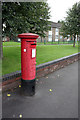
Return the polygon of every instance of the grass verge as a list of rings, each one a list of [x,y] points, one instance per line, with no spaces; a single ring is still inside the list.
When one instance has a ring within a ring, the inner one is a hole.
[[[78,46],[74,47],[76,48],[72,47],[72,45],[46,45],[48,46],[42,45],[44,46],[37,46],[37,52],[36,59],[37,65],[50,61],[66,56],[73,54],[78,52]],[[3,47],[3,54],[4,58],[3,56],[2,67],[2,71],[3,75],[9,73],[14,72],[18,70],[21,70],[21,47]]]

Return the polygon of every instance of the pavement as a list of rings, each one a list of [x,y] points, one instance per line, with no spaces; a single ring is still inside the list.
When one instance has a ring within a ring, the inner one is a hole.
[[[20,88],[17,88],[17,89],[5,92],[2,96],[2,114],[3,118],[78,118],[78,62],[76,62],[72,64],[56,71],[46,76],[36,80],[36,92],[34,96],[26,96],[20,93]]]

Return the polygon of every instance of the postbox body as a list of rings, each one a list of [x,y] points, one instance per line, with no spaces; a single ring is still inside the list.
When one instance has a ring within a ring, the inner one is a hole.
[[[19,34],[18,37],[21,38],[21,69],[22,79],[25,80],[31,80],[35,79],[36,73],[36,40],[38,37],[38,35],[30,33],[22,33],[24,34]]]
[[[22,79],[25,80],[31,80],[35,79],[36,73],[36,41],[30,41],[30,42],[23,39],[21,42],[21,67]]]

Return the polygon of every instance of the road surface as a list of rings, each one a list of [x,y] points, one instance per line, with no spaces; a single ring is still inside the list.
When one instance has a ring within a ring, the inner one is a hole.
[[[24,95],[20,93],[20,88],[10,91],[7,92],[3,94],[2,101],[2,114],[3,118],[78,118],[78,62],[76,62],[72,64],[54,72],[54,73],[49,74],[46,76],[39,79],[37,79],[36,84],[36,91],[35,95],[31,97],[25,96]],[[7,94],[10,94],[10,96],[7,96]]]

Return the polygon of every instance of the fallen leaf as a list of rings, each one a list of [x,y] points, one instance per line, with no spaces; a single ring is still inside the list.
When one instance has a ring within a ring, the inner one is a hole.
[[[52,89],[49,89],[50,92],[52,92]]]
[[[22,115],[20,113],[19,117],[22,118]]]
[[[18,86],[21,87],[21,85]]]
[[[7,94],[8,97],[12,96],[10,95],[12,94]]]

